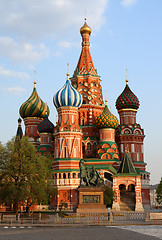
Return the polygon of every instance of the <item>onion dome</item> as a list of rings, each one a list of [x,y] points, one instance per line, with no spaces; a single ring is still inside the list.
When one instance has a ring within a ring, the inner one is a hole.
[[[41,118],[45,116],[47,110],[47,114],[49,115],[49,109],[46,103],[43,102],[38,95],[37,91],[36,90],[36,80],[34,83],[34,88],[32,93],[28,100],[22,104],[19,111],[22,118],[32,117],[36,117]]]
[[[82,103],[82,96],[71,84],[69,78],[69,73],[67,73],[67,79],[65,85],[55,94],[53,98],[53,102],[56,108],[68,106],[75,107],[80,107]]]
[[[118,127],[119,123],[118,119],[111,113],[107,106],[107,102],[106,100],[106,104],[104,109],[100,116],[96,117],[95,123],[97,127],[101,129],[102,128],[111,128],[116,129]]]
[[[126,78],[126,85],[124,90],[121,94],[117,99],[116,102],[116,106],[117,110],[126,109],[133,109],[137,110],[138,109],[140,104],[139,105],[139,101],[137,97],[131,90],[128,85],[128,81]]]
[[[37,128],[39,133],[53,133],[54,127],[53,123],[49,121],[51,120],[48,119],[48,117],[47,113],[44,117],[43,121],[41,122],[40,123]]]
[[[80,29],[80,33],[83,34],[84,33],[88,33],[90,36],[91,32],[91,28],[87,25],[86,21],[86,17],[85,19],[85,23],[84,24]]]

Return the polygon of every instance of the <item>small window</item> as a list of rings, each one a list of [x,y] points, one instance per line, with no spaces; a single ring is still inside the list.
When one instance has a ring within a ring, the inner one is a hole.
[[[72,115],[72,123],[74,123],[74,115]]]
[[[65,115],[65,124],[67,121],[67,115]]]
[[[85,145],[86,144],[82,143],[82,154],[85,154]]]
[[[67,158],[67,150],[65,146],[64,151],[64,158]]]
[[[63,173],[63,179],[66,179],[66,175],[67,174]]]
[[[87,150],[91,150],[91,143],[87,143]]]

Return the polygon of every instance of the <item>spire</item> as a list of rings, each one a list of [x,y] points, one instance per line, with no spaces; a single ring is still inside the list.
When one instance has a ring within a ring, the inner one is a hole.
[[[127,72],[127,67],[126,70],[126,78],[125,82],[126,80],[126,85],[128,85],[128,81]]]
[[[67,77],[67,81],[69,81],[69,63],[67,63],[67,75],[66,73]]]
[[[34,88],[36,88],[36,70],[34,70],[35,79],[34,84]]]
[[[19,116],[18,122],[18,126],[17,130],[16,137],[19,136],[20,138],[21,139],[23,135],[23,133],[21,125],[21,121],[22,121],[20,117]]]
[[[97,73],[94,66],[90,52],[89,47],[90,46],[89,39],[91,32],[91,28],[87,25],[85,17],[85,22],[83,26],[81,27],[80,32],[82,36],[82,49],[78,63],[74,74],[84,75],[85,74],[96,75],[97,77]]]
[[[124,174],[137,174],[136,170],[135,169],[132,161],[131,156],[129,152],[129,148],[128,145],[126,145],[125,150],[125,152],[122,160],[117,173]]]

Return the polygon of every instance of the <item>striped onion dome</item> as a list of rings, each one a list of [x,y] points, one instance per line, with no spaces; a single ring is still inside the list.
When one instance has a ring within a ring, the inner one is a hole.
[[[53,133],[54,127],[53,123],[49,121],[51,120],[48,119],[48,117],[47,113],[44,117],[43,121],[41,122],[40,123],[37,128],[39,133]]]
[[[48,116],[49,114],[49,108],[46,103],[43,102],[38,95],[37,91],[36,90],[36,82],[34,82],[34,88],[32,93],[28,100],[22,104],[19,111],[22,118],[32,117],[36,117],[41,118],[45,116],[47,110],[47,112]]]
[[[75,107],[80,107],[82,103],[82,96],[71,84],[69,78],[69,73],[67,73],[67,79],[65,85],[55,94],[53,98],[53,102],[56,108],[68,106]]]
[[[118,98],[117,98],[116,102],[116,106],[117,110],[126,109],[136,109],[136,110],[138,109],[140,104],[139,105],[139,101],[137,97],[131,90],[128,85],[128,81],[126,78],[126,84],[125,88]]]
[[[106,103],[106,104],[104,109],[100,116],[96,117],[95,123],[96,125],[99,129],[104,128],[111,128],[116,129],[118,127],[119,123],[118,119],[112,114],[108,108],[107,104],[107,100]]]

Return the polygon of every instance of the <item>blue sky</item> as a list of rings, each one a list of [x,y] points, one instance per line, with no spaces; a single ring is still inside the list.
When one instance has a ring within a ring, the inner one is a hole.
[[[79,30],[83,24],[86,10],[87,23],[92,29],[92,33],[90,39],[91,47],[90,49],[94,64],[97,69],[102,81],[103,96],[107,90],[108,104],[114,114],[118,116],[115,106],[116,99],[123,90],[125,86],[126,68],[128,69],[128,75],[129,85],[131,89],[138,97],[140,101],[140,107],[137,114],[137,123],[140,123],[145,132],[145,162],[147,162],[147,170],[151,172],[151,183],[154,184],[159,182],[162,175],[162,156],[161,152],[162,138],[161,122],[162,116],[162,16],[161,12],[162,6],[162,0],[149,0],[145,1],[137,0],[81,0],[47,0],[43,1],[35,0],[1,0],[0,5],[0,13],[1,17],[0,28],[0,94],[1,98],[0,141],[4,143],[11,139],[16,133],[17,125],[17,120],[19,116],[19,108],[23,102],[27,100],[33,90],[34,70],[36,70],[37,86],[38,93],[42,100],[47,103],[50,109],[50,120],[55,123],[56,119],[56,111],[52,101],[53,96],[58,89],[62,87],[66,79],[67,63],[68,62],[71,77],[77,64],[81,49],[81,38]]]

